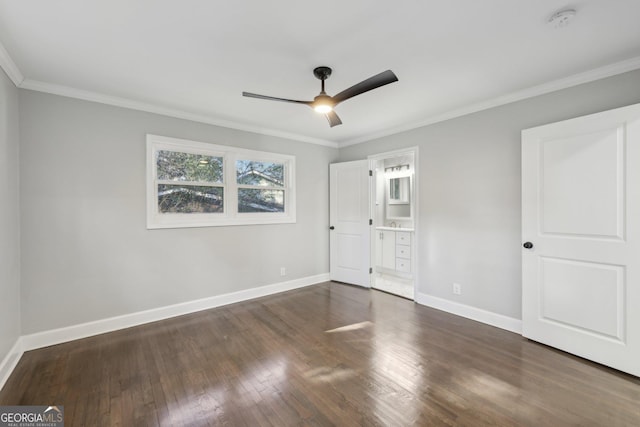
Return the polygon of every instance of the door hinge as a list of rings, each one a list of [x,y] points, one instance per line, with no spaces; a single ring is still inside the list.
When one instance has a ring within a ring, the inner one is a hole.
[[[373,176],[373,171],[371,170],[369,170],[369,176]]]
[[[369,219],[369,225],[373,225],[373,220],[371,219]]]
[[[369,274],[372,274],[373,272],[373,270],[371,266],[369,269]]]

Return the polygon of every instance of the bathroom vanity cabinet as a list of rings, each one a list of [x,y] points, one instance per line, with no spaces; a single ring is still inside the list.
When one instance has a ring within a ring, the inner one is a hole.
[[[376,265],[385,269],[399,273],[410,274],[412,270],[411,266],[412,240],[413,229],[386,227],[376,227],[377,244],[376,257]]]

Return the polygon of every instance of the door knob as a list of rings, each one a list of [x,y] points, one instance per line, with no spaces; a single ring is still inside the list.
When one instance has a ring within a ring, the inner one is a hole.
[[[527,249],[532,249],[533,247],[533,243],[529,242],[525,242],[523,245],[524,248]]]
[[[329,228],[330,230],[334,230],[336,228],[334,226],[330,226]]]

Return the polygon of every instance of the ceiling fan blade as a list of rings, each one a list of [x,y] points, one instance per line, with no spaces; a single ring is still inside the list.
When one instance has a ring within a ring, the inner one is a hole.
[[[246,97],[250,97],[255,98],[282,102],[295,103],[307,105],[311,105],[313,101],[308,101],[294,100],[281,98],[262,95],[246,92],[242,92],[242,95]]]
[[[332,97],[336,105],[339,103],[366,92],[391,83],[398,81],[397,77],[390,69],[369,78],[343,91]]]
[[[330,125],[330,127],[333,127],[342,124],[342,122],[338,115],[333,111],[331,111],[325,114],[325,115]]]

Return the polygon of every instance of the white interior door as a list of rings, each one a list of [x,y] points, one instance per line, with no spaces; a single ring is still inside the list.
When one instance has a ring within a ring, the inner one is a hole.
[[[367,160],[330,164],[330,279],[338,281],[368,287],[370,286],[370,246],[369,203],[369,169]]]
[[[640,104],[526,130],[522,134],[522,166],[523,288],[523,336],[640,377]]]

